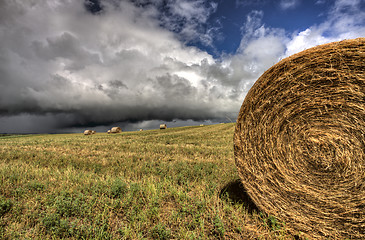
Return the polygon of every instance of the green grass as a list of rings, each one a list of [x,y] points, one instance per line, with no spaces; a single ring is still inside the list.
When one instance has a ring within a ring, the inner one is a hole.
[[[237,239],[293,239],[275,218],[249,209],[245,203],[232,197],[232,192],[222,190],[229,184],[236,181],[238,177],[233,154],[233,141],[234,124],[220,124],[201,127],[186,127],[107,135],[103,133],[87,136],[76,134],[6,136],[0,137],[0,239]]]

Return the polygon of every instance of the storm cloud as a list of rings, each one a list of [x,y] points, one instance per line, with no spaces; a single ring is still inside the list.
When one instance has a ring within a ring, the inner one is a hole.
[[[242,28],[242,42],[236,53],[223,55],[218,59],[203,51],[186,43],[195,39],[206,45],[211,44],[217,30],[216,26],[207,27],[207,18],[216,10],[217,4],[207,4],[203,1],[172,1],[167,5],[163,5],[161,1],[67,1],[50,0],[28,1],[15,1],[5,0],[0,3],[0,132],[57,132],[67,129],[90,126],[107,126],[114,123],[137,124],[143,125],[147,122],[157,120],[170,121],[177,120],[210,121],[220,121],[224,119],[235,119],[244,97],[257,78],[268,68],[285,56],[309,47],[308,42],[319,43],[364,35],[364,27],[355,23],[360,19],[364,20],[364,14],[355,10],[351,15],[342,12],[344,1],[338,1],[329,15],[327,22],[298,33],[288,33],[281,29],[272,29],[265,26],[261,21],[264,12],[254,11],[247,16],[246,23]],[[328,29],[336,25],[336,33],[328,35]],[[287,3],[296,1],[281,1]],[[314,41],[307,41],[310,37]],[[349,6],[356,8],[355,4]]]

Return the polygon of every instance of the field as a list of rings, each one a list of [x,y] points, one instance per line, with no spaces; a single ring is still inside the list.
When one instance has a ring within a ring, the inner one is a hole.
[[[186,127],[115,134],[98,133],[94,135],[73,134],[0,136],[0,239],[199,239],[294,239],[285,230],[285,224],[279,222],[273,217],[260,213],[250,201],[239,182],[233,154],[233,143],[234,123],[196,127]]]

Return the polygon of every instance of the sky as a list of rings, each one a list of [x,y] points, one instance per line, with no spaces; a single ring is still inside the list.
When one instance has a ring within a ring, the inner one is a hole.
[[[365,0],[162,0],[0,0],[0,133],[49,133],[82,132],[85,128],[104,132],[114,125],[128,131],[158,128],[160,123],[167,123],[168,127],[226,122],[234,122],[244,99],[250,88],[263,72],[282,59],[300,51],[320,44],[365,36]]]

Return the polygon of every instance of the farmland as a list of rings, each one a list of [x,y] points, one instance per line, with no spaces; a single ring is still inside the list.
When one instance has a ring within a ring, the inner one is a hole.
[[[285,230],[285,224],[279,222],[273,217],[259,212],[249,200],[239,182],[234,159],[232,142],[234,129],[234,123],[196,127],[185,127],[137,132],[125,132],[117,134],[98,133],[86,137],[82,133],[72,134],[0,136],[0,239],[239,239],[294,239]]]

